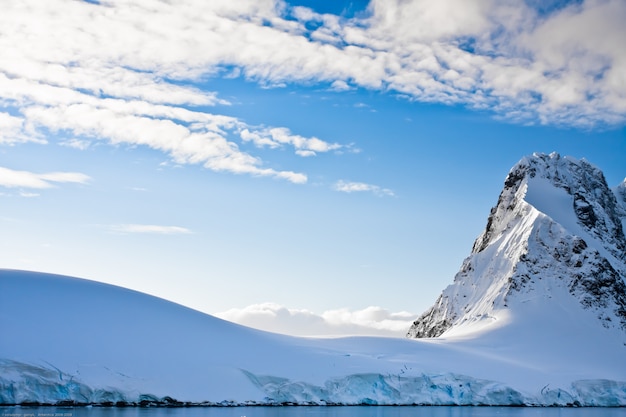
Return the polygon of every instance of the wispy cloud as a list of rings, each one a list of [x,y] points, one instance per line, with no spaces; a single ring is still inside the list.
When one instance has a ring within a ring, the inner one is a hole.
[[[10,188],[18,188],[41,189],[54,187],[56,183],[69,183],[86,184],[92,179],[83,173],[71,172],[60,172],[42,173],[40,174],[27,171],[14,170],[0,166],[0,186]]]
[[[376,195],[381,196],[395,196],[394,192],[390,189],[380,187],[376,185],[359,182],[353,182],[340,180],[335,183],[333,187],[336,191],[348,193],[359,192],[370,192]]]
[[[273,303],[261,303],[238,309],[233,309],[215,314],[218,317],[244,325],[268,331],[301,336],[335,336],[358,335],[383,336],[394,336],[401,337],[405,335],[415,317],[411,312],[400,312],[394,313],[382,308],[373,306],[358,310],[341,309],[331,310],[319,314],[303,309],[292,309]]]
[[[70,139],[63,141],[59,143],[60,145],[80,150],[85,150],[89,148],[91,144],[88,140],[82,140],[75,138],[70,138]]]
[[[176,226],[150,225],[145,224],[119,224],[115,225],[111,225],[109,230],[119,233],[125,233],[132,234],[136,233],[143,234],[154,234],[171,235],[190,234],[193,232],[187,228]]]

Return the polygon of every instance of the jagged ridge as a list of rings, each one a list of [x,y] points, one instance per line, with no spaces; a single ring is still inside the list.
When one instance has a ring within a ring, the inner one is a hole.
[[[491,318],[496,311],[509,308],[509,302],[531,292],[538,294],[544,292],[548,301],[551,292],[559,288],[564,289],[580,302],[580,307],[593,312],[604,327],[616,327],[626,331],[626,242],[623,223],[626,218],[626,180],[612,191],[608,187],[603,173],[585,160],[578,160],[553,153],[525,157],[512,168],[507,177],[497,203],[491,210],[485,230],[474,243],[471,255],[465,260],[452,285],[445,289],[433,306],[416,320],[408,333],[408,337],[436,337],[455,327]]]

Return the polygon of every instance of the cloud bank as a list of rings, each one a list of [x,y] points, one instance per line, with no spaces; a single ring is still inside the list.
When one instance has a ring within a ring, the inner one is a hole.
[[[145,146],[161,151],[178,164],[198,164],[214,171],[278,178],[297,183],[307,182],[306,173],[275,169],[241,146],[247,143],[269,149],[291,147],[298,156],[308,157],[340,149],[342,145],[294,134],[286,127],[251,126],[241,120],[211,110],[230,105],[215,92],[202,89],[202,82],[211,78],[241,76],[269,87],[291,83],[320,84],[337,93],[359,88],[383,91],[416,101],[462,105],[517,122],[586,127],[623,125],[626,120],[626,24],[626,3],[622,0],[602,0],[534,2],[483,0],[372,0],[365,12],[351,18],[319,13],[278,0],[209,1],[183,0],[172,3],[155,0],[102,1],[50,0],[9,0],[3,3],[0,26],[0,144],[13,145],[26,142],[47,143],[54,134],[61,143],[85,150],[91,141],[103,141],[114,145]]]
[[[301,336],[336,336],[359,335],[397,337],[404,337],[416,316],[407,312],[394,313],[379,307],[372,306],[361,310],[351,311],[347,309],[328,310],[320,315],[304,309],[292,309],[273,303],[254,304],[240,309],[233,309],[213,315],[240,324],[272,332]]]

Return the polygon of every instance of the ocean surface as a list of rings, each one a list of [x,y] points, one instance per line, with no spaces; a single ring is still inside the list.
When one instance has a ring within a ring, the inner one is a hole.
[[[626,417],[626,408],[537,408],[515,407],[429,407],[355,406],[333,407],[204,407],[182,408],[134,408],[72,407],[0,407],[0,417],[489,417],[493,416],[502,417]]]

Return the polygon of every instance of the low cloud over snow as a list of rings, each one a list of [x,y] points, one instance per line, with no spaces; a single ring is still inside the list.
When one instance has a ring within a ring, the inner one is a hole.
[[[380,307],[373,306],[353,311],[346,309],[329,310],[319,314],[303,309],[293,309],[272,303],[262,303],[241,308],[237,308],[214,314],[216,316],[240,324],[268,331],[301,336],[338,336],[355,335],[394,336],[403,337],[412,323],[416,316],[408,312],[400,312],[394,313]]]

